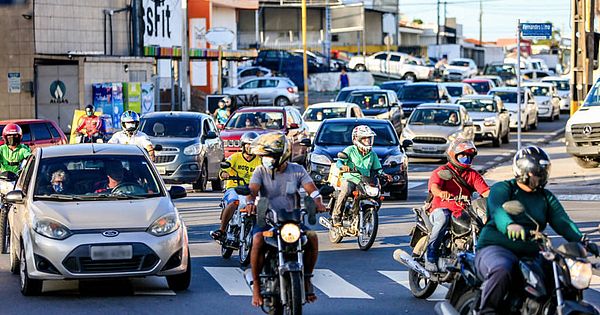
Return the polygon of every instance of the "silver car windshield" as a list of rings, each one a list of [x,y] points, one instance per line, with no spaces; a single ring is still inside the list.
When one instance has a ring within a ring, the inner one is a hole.
[[[231,119],[227,122],[225,129],[268,129],[279,130],[283,128],[283,112],[236,112]]]
[[[341,118],[345,118],[347,110],[345,107],[333,107],[331,108],[309,108],[305,113],[303,117],[305,121],[323,121],[324,119]]]
[[[74,200],[94,200],[111,198],[118,199],[140,199],[165,196],[155,175],[151,170],[149,163],[143,156],[125,156],[95,155],[93,156],[75,156],[43,159],[40,163],[36,177],[34,198],[39,199]]]
[[[460,116],[457,110],[445,109],[417,109],[410,117],[409,125],[429,125],[452,126],[460,126]]]
[[[496,112],[496,103],[491,100],[481,100],[476,99],[472,100],[459,100],[457,104],[462,105],[470,112]]]

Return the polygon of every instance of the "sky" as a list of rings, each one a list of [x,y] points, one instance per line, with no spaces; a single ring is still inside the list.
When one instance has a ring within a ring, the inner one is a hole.
[[[570,0],[482,0],[483,6],[483,41],[494,41],[498,38],[508,38],[516,36],[517,21],[520,17],[521,22],[552,22],[554,29],[559,28],[565,37],[570,37],[571,28],[570,23]],[[447,17],[456,17],[458,23],[463,25],[463,35],[467,38],[479,39],[479,0],[440,0],[447,3]],[[400,12],[410,20],[420,18],[426,23],[436,23],[437,17],[436,0],[400,0]],[[443,21],[444,6],[440,5],[440,21]]]

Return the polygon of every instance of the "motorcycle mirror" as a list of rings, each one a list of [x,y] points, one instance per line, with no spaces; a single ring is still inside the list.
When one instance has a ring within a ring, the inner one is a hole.
[[[326,197],[327,196],[331,195],[335,190],[332,186],[327,183],[328,184],[323,185],[319,190],[321,195]]]
[[[238,195],[242,196],[246,196],[250,195],[251,192],[248,186],[237,186],[239,187],[235,187],[234,190]]]
[[[448,181],[446,180],[451,180],[453,176],[452,175],[451,171],[447,170],[441,170],[438,172],[438,176],[443,180]]]
[[[523,204],[520,201],[516,200],[512,200],[504,203],[502,207],[508,214],[516,216],[521,214],[525,212],[525,208]]]
[[[16,181],[18,177],[17,174],[14,173],[9,171],[5,171],[5,172],[0,173],[0,180],[11,182]]]
[[[316,204],[314,200],[314,199],[309,196],[305,196],[304,201],[304,206],[307,212],[308,216],[308,222],[311,226],[316,224]]]
[[[337,155],[338,158],[341,159],[348,159],[348,155],[344,152],[339,152]]]
[[[226,169],[231,167],[231,163],[227,161],[222,162],[220,163],[220,167],[223,169]]]
[[[266,218],[266,213],[268,209],[269,205],[269,202],[267,198],[260,198],[256,206],[257,216],[257,220],[256,224],[262,229],[266,228],[267,227]]]

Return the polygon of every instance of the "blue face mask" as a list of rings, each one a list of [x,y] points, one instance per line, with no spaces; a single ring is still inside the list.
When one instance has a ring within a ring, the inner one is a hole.
[[[62,183],[58,184],[52,184],[52,187],[55,192],[60,193],[63,191],[63,187]]]
[[[458,158],[457,157],[457,161],[462,164],[469,165],[471,165],[473,158],[474,157],[468,156],[462,156]]]

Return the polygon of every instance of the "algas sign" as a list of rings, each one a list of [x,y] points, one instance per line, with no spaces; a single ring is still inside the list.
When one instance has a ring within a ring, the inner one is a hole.
[[[186,0],[143,0],[144,18],[144,46],[149,46],[170,47],[182,45],[182,16],[181,1],[188,1]]]

